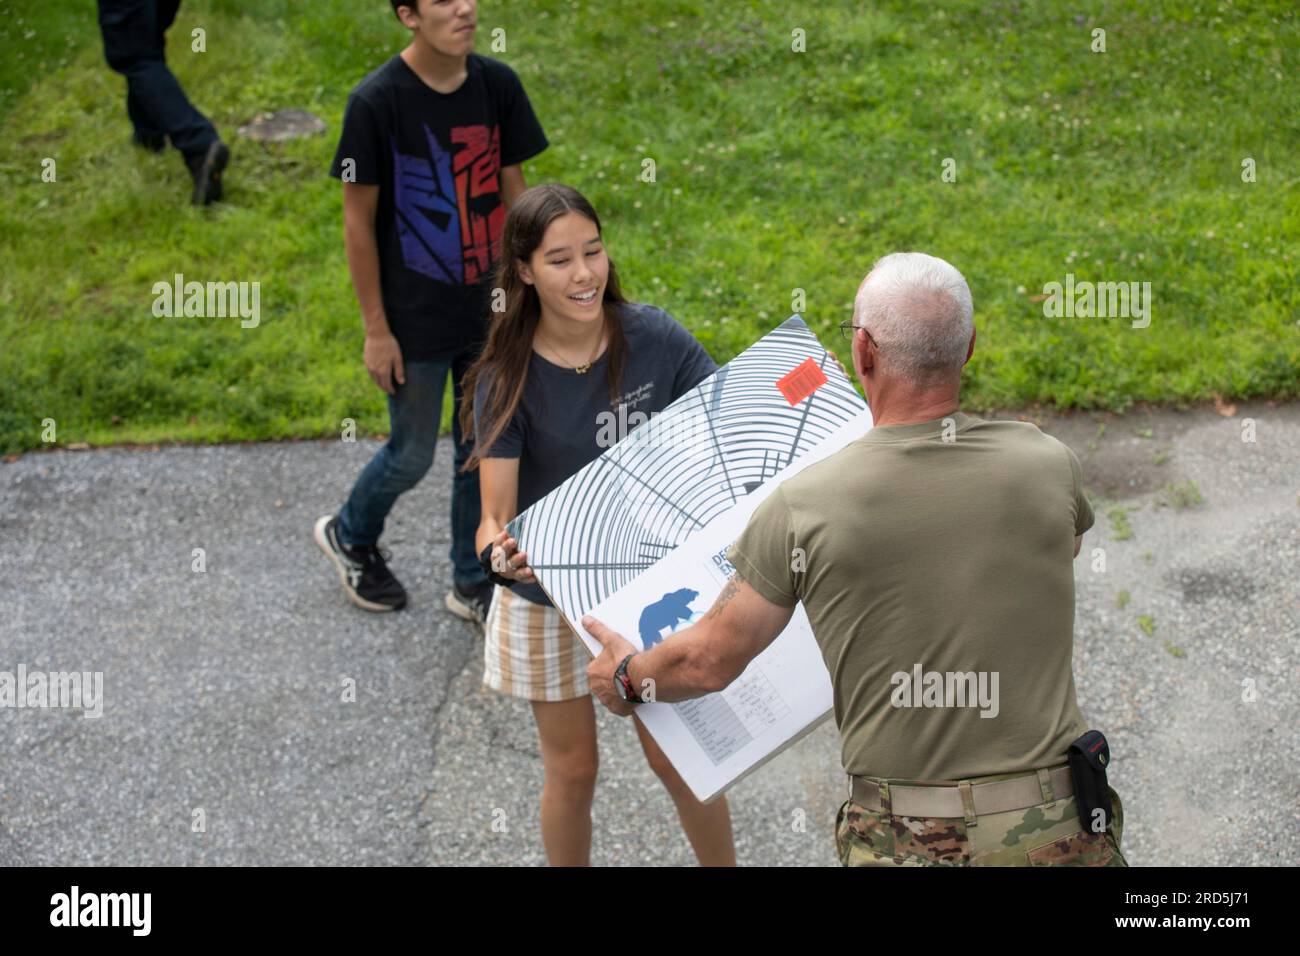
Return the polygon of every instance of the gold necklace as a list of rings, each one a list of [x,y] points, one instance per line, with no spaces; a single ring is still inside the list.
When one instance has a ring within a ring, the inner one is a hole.
[[[558,349],[543,336],[539,329],[536,334],[543,342],[549,348],[573,371],[578,374],[584,374],[589,370],[595,359],[595,354],[599,349],[604,337],[603,329],[601,334],[587,362],[576,366],[569,364],[569,360],[560,353]]]

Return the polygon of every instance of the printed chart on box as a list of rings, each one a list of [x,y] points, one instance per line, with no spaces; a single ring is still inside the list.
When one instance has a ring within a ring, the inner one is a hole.
[[[775,725],[789,713],[789,708],[775,686],[759,668],[753,668],[724,691],[674,705],[674,710],[713,764],[717,766],[750,743],[765,730]]]

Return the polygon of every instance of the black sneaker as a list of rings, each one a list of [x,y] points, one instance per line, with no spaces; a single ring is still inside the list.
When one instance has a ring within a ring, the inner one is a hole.
[[[205,205],[219,200],[223,192],[221,175],[229,160],[229,149],[221,140],[214,140],[204,152],[185,155],[185,160],[194,183],[191,202],[195,205]]]
[[[466,590],[455,584],[452,591],[448,592],[445,600],[446,606],[452,613],[476,625],[481,631],[484,627],[489,607],[493,596],[495,585],[488,580]]]
[[[345,547],[338,536],[336,516],[326,515],[317,520],[314,530],[314,540],[337,569],[345,593],[350,601],[363,609],[376,612],[392,611],[406,607],[407,593],[388,568],[386,562],[391,555],[374,545]]]

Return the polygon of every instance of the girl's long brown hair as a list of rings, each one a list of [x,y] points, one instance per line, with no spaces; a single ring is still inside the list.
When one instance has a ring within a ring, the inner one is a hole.
[[[534,335],[540,319],[540,302],[535,286],[523,282],[518,265],[529,262],[553,220],[573,211],[592,221],[601,234],[600,220],[591,204],[576,190],[564,184],[546,184],[530,188],[520,195],[510,209],[503,228],[501,255],[493,277],[494,297],[504,290],[504,311],[490,313],[490,325],[485,347],[465,375],[460,416],[461,433],[474,444],[462,471],[472,471],[498,438],[517,409],[525,389]],[[627,350],[621,309],[626,303],[611,259],[603,297],[603,310],[609,339],[605,355],[611,406],[618,403]],[[483,434],[476,434],[474,400],[479,382],[486,378],[490,383],[479,416],[484,425]]]

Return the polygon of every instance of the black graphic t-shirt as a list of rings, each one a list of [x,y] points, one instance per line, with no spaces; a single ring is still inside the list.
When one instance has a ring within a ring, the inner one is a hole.
[[[621,434],[606,432],[602,441],[602,414],[611,412],[606,369],[607,353],[603,353],[584,374],[559,366],[532,352],[520,405],[485,457],[519,459],[517,511],[521,513],[604,452]],[[719,367],[694,336],[663,309],[647,304],[629,303],[622,307],[623,325],[627,346],[620,400],[629,432],[715,372]],[[477,385],[474,410],[476,435],[487,428],[482,414],[492,380],[485,375]],[[517,595],[538,604],[551,604],[539,584],[515,582],[509,587]]]
[[[365,77],[349,97],[331,175],[342,180],[380,187],[375,224],[383,302],[387,318],[407,362],[444,357],[482,340],[485,334],[492,271],[497,261],[506,210],[500,194],[500,170],[538,155],[549,145],[518,77],[508,65],[473,53],[468,55],[466,80],[452,93],[442,94],[427,86],[398,55]]]

